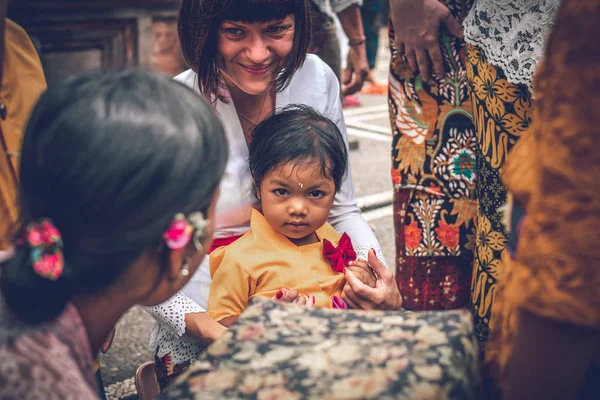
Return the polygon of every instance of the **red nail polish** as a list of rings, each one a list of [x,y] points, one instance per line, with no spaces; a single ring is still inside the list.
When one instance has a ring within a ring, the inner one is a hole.
[[[316,302],[315,296],[312,296],[313,304],[317,303]]]
[[[343,268],[343,273],[345,276],[347,272],[346,268]]]
[[[279,290],[276,295],[276,299],[281,299],[283,296],[283,291],[281,290]]]

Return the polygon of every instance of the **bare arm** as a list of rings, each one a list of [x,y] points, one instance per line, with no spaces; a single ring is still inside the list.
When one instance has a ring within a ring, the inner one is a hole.
[[[369,68],[366,53],[365,35],[359,5],[355,4],[346,8],[338,13],[338,17],[345,33],[349,40],[350,46],[348,57],[348,67],[349,73],[343,83],[345,85],[342,95],[349,95],[357,92],[361,89],[366,78],[369,72]]]
[[[223,319],[219,321],[219,323],[228,328],[232,326],[237,320],[240,317],[238,316],[232,316],[224,318]]]
[[[186,330],[185,334],[206,343],[210,343],[219,337],[226,331],[226,327],[218,322],[214,321],[207,313],[191,313],[185,315]]]

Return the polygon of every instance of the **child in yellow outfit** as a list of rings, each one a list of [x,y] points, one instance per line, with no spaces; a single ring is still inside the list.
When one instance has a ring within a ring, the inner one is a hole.
[[[229,325],[243,312],[251,298],[258,297],[280,299],[284,293],[282,288],[298,291],[304,304],[322,307],[347,308],[341,297],[345,282],[344,267],[355,264],[356,254],[347,235],[339,235],[327,221],[336,194],[339,190],[348,165],[347,149],[341,133],[335,124],[309,107],[293,105],[265,120],[256,127],[249,150],[249,163],[254,182],[254,190],[260,202],[260,210],[254,209],[251,216],[250,231],[228,246],[217,249],[210,255],[210,269],[212,280],[207,313],[216,321]],[[368,267],[366,261],[356,261]]]

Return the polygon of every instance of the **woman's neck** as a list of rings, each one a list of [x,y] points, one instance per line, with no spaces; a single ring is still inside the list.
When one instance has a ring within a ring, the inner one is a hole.
[[[257,94],[255,95],[247,93],[242,90],[234,84],[227,84],[228,89],[231,97],[233,101],[236,106],[254,105],[261,102],[265,97],[268,93]]]
[[[72,302],[77,309],[87,332],[93,356],[98,353],[102,345],[108,337],[111,330],[119,320],[134,304],[117,295],[109,295],[102,293],[103,294],[81,296],[75,297]]]
[[[252,129],[275,109],[275,93],[272,88],[264,93],[254,95],[246,93],[234,84],[228,84],[230,95],[243,127],[251,128]]]

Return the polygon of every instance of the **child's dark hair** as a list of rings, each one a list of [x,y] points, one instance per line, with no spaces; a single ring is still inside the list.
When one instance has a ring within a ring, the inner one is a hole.
[[[333,180],[335,184],[336,192],[340,190],[341,184],[348,167],[348,153],[346,144],[340,131],[335,123],[312,108],[304,105],[290,105],[276,112],[256,126],[253,133],[253,137],[249,150],[249,166],[253,177],[255,190],[259,188],[266,174],[274,168],[289,162],[316,161],[320,164],[322,175]]]
[[[46,218],[51,220],[62,236],[65,267],[57,281],[48,280],[35,273],[32,266],[30,247],[17,244],[14,257],[3,264],[0,270],[0,289],[7,305],[20,319],[33,323],[51,320],[59,315],[74,295],[97,292],[115,283],[124,271],[145,251],[159,246],[176,213],[208,210],[222,176],[227,160],[227,143],[222,126],[210,107],[198,94],[166,76],[139,70],[85,74],[50,87],[41,97],[32,114],[24,136],[20,168],[20,220],[17,232],[21,231],[31,223]]]

